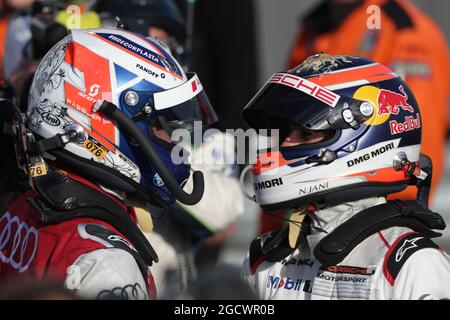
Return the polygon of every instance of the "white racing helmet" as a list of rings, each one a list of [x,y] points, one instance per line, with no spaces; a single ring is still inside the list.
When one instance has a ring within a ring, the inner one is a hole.
[[[412,93],[404,81],[388,68],[378,63],[359,57],[319,54],[310,57],[297,67],[291,70],[274,74],[243,110],[243,118],[250,127],[256,129],[280,129],[280,142],[288,136],[293,127],[302,129],[304,135],[321,133],[325,138],[318,142],[262,151],[256,164],[252,169],[253,183],[256,201],[266,210],[289,208],[318,203],[329,205],[397,192],[407,187],[413,176],[424,174],[417,165],[420,153],[422,123],[418,106]]]
[[[210,104],[197,75],[185,73],[177,62],[157,40],[147,38],[119,29],[92,29],[88,30],[74,30],[48,52],[38,67],[31,87],[27,114],[29,127],[36,137],[36,142],[31,151],[52,161],[61,163],[75,173],[94,181],[110,189],[138,195],[148,202],[164,206],[178,200],[187,204],[193,204],[199,201],[203,192],[203,184],[201,172],[193,173],[194,187],[191,195],[181,189],[190,174],[190,166],[184,163],[174,164],[170,155],[174,145],[157,137],[152,129],[164,130],[170,135],[173,130],[180,128],[192,130],[194,121],[202,121],[205,126],[216,121],[216,115]]]

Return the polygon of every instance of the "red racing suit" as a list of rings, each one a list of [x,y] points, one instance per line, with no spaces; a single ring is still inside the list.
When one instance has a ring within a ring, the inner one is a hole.
[[[24,282],[32,280],[42,280],[48,278],[63,282],[66,288],[83,298],[106,298],[141,299],[156,298],[155,286],[147,265],[136,259],[136,249],[126,237],[108,223],[95,218],[75,218],[56,224],[44,224],[40,218],[39,211],[32,206],[28,200],[38,195],[34,190],[30,190],[19,197],[0,218],[0,285],[16,281]],[[131,214],[130,208],[124,207]]]

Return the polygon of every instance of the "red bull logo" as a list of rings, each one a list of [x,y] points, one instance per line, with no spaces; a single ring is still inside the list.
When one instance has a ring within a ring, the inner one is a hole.
[[[418,129],[421,127],[421,121],[420,116],[417,112],[415,119],[413,116],[409,116],[405,117],[405,121],[403,122],[399,122],[395,120],[389,121],[390,130],[392,135],[394,135],[413,130]]]
[[[406,111],[413,113],[414,111],[413,107],[407,103],[407,99],[408,101],[408,96],[404,90],[403,86],[399,86],[399,91],[400,89],[401,94],[388,90],[381,89],[378,96],[378,116],[385,114],[393,114],[398,115],[400,108]]]

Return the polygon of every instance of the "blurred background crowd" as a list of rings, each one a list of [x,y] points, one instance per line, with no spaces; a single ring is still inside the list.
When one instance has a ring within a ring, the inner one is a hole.
[[[29,87],[38,62],[51,47],[66,35],[68,28],[114,27],[119,23],[134,32],[158,38],[166,44],[185,69],[197,72],[213,105],[220,117],[219,129],[244,128],[240,112],[257,90],[272,73],[298,65],[309,55],[320,52],[365,56],[389,66],[404,78],[414,93],[421,109],[423,120],[423,152],[431,156],[434,165],[432,203],[432,209],[441,213],[450,225],[450,216],[447,196],[450,192],[450,173],[449,104],[450,74],[448,40],[450,36],[450,22],[447,17],[450,7],[450,2],[437,0],[360,0],[227,0],[116,0],[66,1],[0,0],[0,97],[12,99],[25,111],[27,103]],[[240,168],[236,166],[219,166],[212,168],[196,168],[207,172],[207,179],[220,182],[223,192],[213,192],[195,208],[178,208],[189,212],[190,218],[176,218],[169,222],[170,217],[165,216],[155,223],[156,232],[152,240],[156,249],[169,242],[167,253],[176,264],[163,267],[172,270],[177,283],[186,288],[191,280],[206,274],[200,271],[218,265],[228,264],[219,272],[223,277],[236,275],[251,241],[255,236],[280,224],[282,220],[260,212],[257,205],[244,198],[240,193],[238,180]],[[190,295],[197,297],[211,297],[215,294],[205,289],[213,287],[214,279],[206,278]],[[14,190],[7,189],[16,183],[17,179],[8,175],[10,180],[2,181],[2,207],[4,208]],[[66,293],[49,283],[49,296],[64,298]],[[450,234],[448,230],[437,242],[450,251]],[[0,169],[0,177],[13,170],[14,164],[5,162]],[[2,140],[1,157],[11,152]],[[23,297],[23,292],[12,290],[9,297]],[[409,190],[402,197],[414,197],[414,190]],[[379,25],[371,23],[369,19],[378,19],[374,15],[379,14]],[[161,296],[172,297],[168,291]],[[33,293],[28,291],[27,297],[33,297]],[[225,288],[222,297],[227,295]]]

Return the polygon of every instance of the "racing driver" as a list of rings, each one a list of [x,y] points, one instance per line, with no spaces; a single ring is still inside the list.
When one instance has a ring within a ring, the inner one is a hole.
[[[243,110],[243,118],[250,127],[257,129],[279,129],[280,147],[262,152],[252,170],[255,200],[265,211],[284,210],[288,221],[285,227],[260,236],[253,241],[243,267],[243,276],[262,299],[450,299],[450,257],[430,239],[441,235],[435,230],[443,230],[446,226],[441,216],[428,208],[428,196],[431,183],[432,166],[428,157],[420,154],[422,122],[419,109],[413,94],[405,83],[391,70],[383,65],[360,57],[317,54],[307,58],[302,64],[291,70],[274,74],[265,85]],[[386,200],[387,195],[405,189],[410,184],[418,187],[417,199],[409,201]]]
[[[166,208],[176,201],[188,205],[197,204],[203,195],[204,185],[202,173],[196,170],[192,176],[192,193],[184,192],[183,187],[190,175],[190,165],[184,161],[175,163],[172,159],[173,144],[170,134],[177,129],[192,130],[194,120],[210,125],[216,118],[197,75],[193,73],[186,74],[178,63],[158,40],[144,37],[121,29],[102,29],[72,30],[66,37],[50,50],[39,65],[32,84],[26,117],[16,109],[10,130],[15,138],[17,159],[21,168],[28,174],[31,188],[11,204],[7,212],[0,217],[0,285],[13,281],[23,282],[50,279],[58,281],[82,298],[115,299],[143,299],[156,297],[155,286],[149,267],[158,261],[157,255],[142,231],[152,229],[151,208]]]

